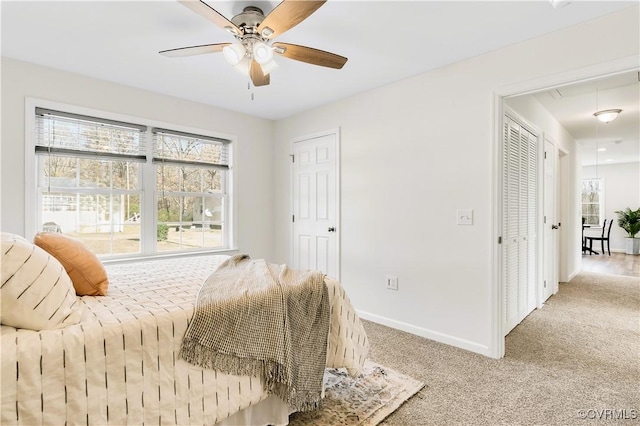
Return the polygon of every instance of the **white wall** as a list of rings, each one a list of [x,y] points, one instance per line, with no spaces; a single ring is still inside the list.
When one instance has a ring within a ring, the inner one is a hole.
[[[614,224],[611,230],[610,243],[611,251],[625,252],[625,243],[624,238],[627,237],[627,233],[617,225],[617,216],[614,212],[630,207],[634,210],[640,208],[640,162],[634,162],[632,163],[610,164],[598,165],[596,170],[596,166],[587,166],[583,167],[582,177],[586,179],[599,177],[603,179],[604,187],[604,215],[603,219],[614,219]],[[601,236],[601,229],[593,230],[585,230],[585,235]],[[600,242],[595,242],[594,250],[600,252]]]
[[[222,109],[70,73],[43,67],[2,57],[2,73],[1,186],[0,227],[1,231],[25,234],[25,212],[24,157],[25,97],[30,97],[149,119],[223,133],[237,136],[235,176],[237,180],[238,230],[238,249],[255,257],[272,257],[273,221],[272,181],[273,177],[272,153],[273,149],[273,122]]]
[[[564,153],[565,157],[560,160],[557,165],[558,171],[556,177],[558,184],[558,210],[559,216],[557,221],[563,225],[558,229],[559,238],[558,255],[558,281],[567,282],[582,269],[581,252],[580,199],[581,183],[577,172],[580,168],[578,151],[575,141],[569,132],[537,101],[533,95],[526,95],[506,99],[505,104],[527,121],[543,132],[545,138],[549,139],[556,146],[556,150]],[[577,222],[579,226],[574,226]]]
[[[496,339],[492,334],[492,298],[496,288],[492,272],[497,236],[493,229],[496,202],[493,191],[495,143],[493,113],[493,92],[499,89],[639,54],[638,29],[638,8],[612,15],[442,68],[276,122],[275,188],[276,192],[276,245],[278,262],[288,261],[290,224],[289,187],[289,157],[292,139],[338,127],[341,131],[341,279],[354,304],[366,317],[434,339],[482,353],[496,355]],[[459,208],[474,208],[474,226],[455,226],[455,211]],[[392,292],[385,289],[385,274],[399,276],[399,291]]]

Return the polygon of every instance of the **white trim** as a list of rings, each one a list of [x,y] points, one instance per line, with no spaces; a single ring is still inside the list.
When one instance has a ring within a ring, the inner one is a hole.
[[[503,98],[508,97],[525,95],[573,84],[583,83],[592,80],[598,79],[605,76],[610,76],[636,70],[638,70],[640,61],[640,55],[633,55],[615,60],[565,72],[542,77],[513,84],[500,87],[494,90],[495,95]]]
[[[492,244],[492,283],[490,307],[491,307],[491,343],[489,349],[489,356],[496,358],[501,358],[505,355],[502,311],[503,285],[501,278],[500,247],[497,242],[501,232],[501,225],[499,216],[501,215],[501,176],[500,158],[502,138],[501,133],[502,118],[504,114],[504,99],[511,96],[517,96],[536,92],[611,75],[627,72],[639,69],[640,55],[632,55],[624,58],[539,78],[518,83],[499,87],[493,90],[493,117],[494,139],[492,146],[493,153],[492,157],[494,174],[493,179],[492,210],[493,221]],[[577,273],[573,273],[570,278],[576,277]]]
[[[335,159],[336,197],[336,265],[337,275],[336,279],[340,281],[341,273],[341,196],[341,128],[339,127],[335,129],[336,142]]]
[[[538,149],[537,170],[537,198],[536,200],[538,217],[536,238],[537,240],[537,272],[535,309],[542,306],[541,296],[544,283],[544,246],[545,244],[544,231],[544,158],[545,144],[544,133],[541,129],[537,136]]]
[[[291,140],[290,145],[289,156],[293,156],[295,143],[301,142],[326,136],[334,135],[335,147],[335,161],[336,225],[336,275],[335,279],[339,281],[341,274],[341,211],[341,176],[340,172],[341,168],[341,127],[337,128],[315,133],[297,137]],[[290,162],[289,169],[290,181],[289,196],[289,219],[294,215],[294,187],[293,162]],[[294,265],[294,223],[289,220],[289,245],[288,264]]]
[[[238,253],[238,249],[225,249],[223,250],[199,251],[187,251],[172,253],[160,253],[148,256],[140,257],[120,257],[105,259],[101,259],[102,264],[113,264],[130,263],[151,260],[159,260],[171,258],[175,258],[199,256],[218,255],[223,255],[230,256]]]
[[[229,170],[227,174],[228,193],[226,199],[227,202],[230,196],[231,201],[230,206],[231,210],[227,210],[228,216],[228,224],[227,229],[228,231],[225,236],[227,245],[230,250],[237,250],[238,246],[238,232],[237,227],[239,222],[238,219],[238,182],[237,175],[239,165],[237,159],[239,158],[237,154],[238,147],[237,140],[237,136],[233,136],[230,138],[231,142],[231,148],[229,151]]]
[[[494,357],[488,346],[467,340],[458,338],[453,336],[410,324],[360,310],[356,310],[360,318],[400,330],[435,341],[463,349],[483,355],[496,358]]]
[[[530,122],[520,115],[518,113],[508,106],[504,106],[504,114],[523,127],[528,131],[534,135],[538,140],[538,145],[540,145],[540,140],[542,136],[543,132],[541,129],[534,124]]]
[[[578,274],[582,272],[582,269],[579,269],[573,272],[574,273],[569,274],[568,281],[569,282],[575,278]]]
[[[36,223],[40,223],[40,217],[33,217],[29,220],[30,211],[40,215],[36,208],[37,204],[36,166],[35,162],[36,158],[35,151],[35,137],[34,133],[35,129],[35,109],[36,105],[40,101],[30,98],[25,98],[25,133],[24,150],[25,159],[24,163],[25,177],[24,175],[25,183],[25,238],[31,241],[37,232]]]
[[[502,149],[504,128],[503,119],[505,112],[503,98],[493,93],[493,114],[494,142],[491,146],[492,154],[492,165],[491,169],[496,171],[493,176],[492,194],[491,195],[493,212],[491,212],[492,219],[492,231],[490,236],[494,239],[491,243],[492,251],[492,280],[493,284],[490,289],[490,309],[491,319],[489,356],[499,359],[505,356],[505,341],[503,332],[504,318],[503,302],[505,293],[504,284],[502,279],[501,262],[502,245],[498,241],[502,234],[502,209],[503,179]]]
[[[224,200],[232,199],[232,205],[228,207],[227,214],[229,221],[224,238],[227,245],[225,249],[177,252],[175,254],[189,253],[193,254],[203,252],[214,253],[237,250],[237,196],[237,179],[233,178],[237,170],[237,166],[234,162],[237,149],[237,136],[229,134],[146,118],[122,114],[37,98],[25,97],[25,235],[26,239],[33,238],[37,231],[36,221],[32,214],[39,214],[36,208],[37,204],[37,172],[34,147],[35,111],[36,107],[63,111],[82,115],[93,116],[112,120],[142,124],[147,126],[149,132],[153,127],[168,128],[179,131],[229,140],[232,144],[229,153],[229,161],[230,165],[227,175],[227,195]],[[145,209],[153,214],[155,224],[157,212],[154,199],[155,193],[155,188],[148,189],[143,187],[144,194],[141,201]],[[143,259],[156,255],[163,255],[163,253],[154,253],[150,255],[152,242],[147,241],[146,245],[142,247],[140,256],[134,257]],[[152,162],[153,143],[150,141],[147,146],[148,154],[147,162]],[[154,174],[153,168],[145,168],[147,173]],[[154,225],[147,221],[148,226]]]

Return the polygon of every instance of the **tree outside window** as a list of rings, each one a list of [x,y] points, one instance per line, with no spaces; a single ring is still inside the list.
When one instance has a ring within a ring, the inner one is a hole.
[[[582,184],[582,217],[585,218],[585,224],[590,225],[599,225],[603,222],[602,213],[604,211],[603,204],[603,183],[601,178],[591,178],[589,179],[583,179]]]

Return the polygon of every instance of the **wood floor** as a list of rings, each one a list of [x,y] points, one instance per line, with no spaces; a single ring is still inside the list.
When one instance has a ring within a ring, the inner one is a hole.
[[[613,275],[618,275],[638,277],[640,278],[640,255],[628,255],[624,253],[611,253],[611,256],[607,255],[582,255],[583,265],[583,271],[594,272]]]

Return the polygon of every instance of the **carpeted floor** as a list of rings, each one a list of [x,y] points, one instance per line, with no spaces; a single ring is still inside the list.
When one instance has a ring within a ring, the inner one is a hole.
[[[559,293],[551,297],[542,308],[533,312],[506,337],[506,358],[496,360],[366,321],[365,326],[372,344],[371,359],[424,382],[426,386],[384,421],[381,425],[562,425],[585,424],[638,424],[640,417],[640,278],[583,273],[569,283],[561,283]]]

